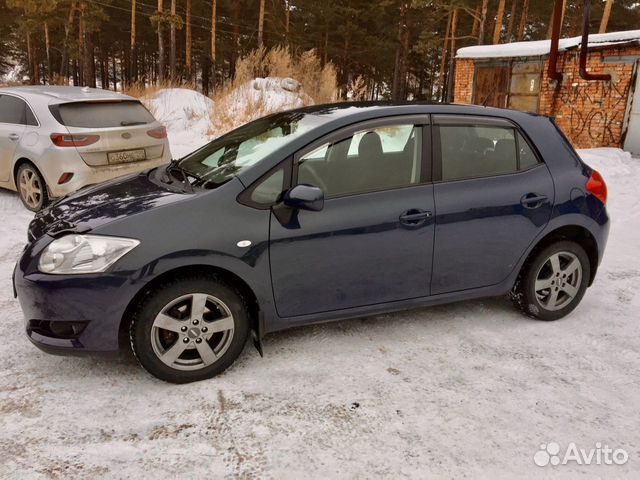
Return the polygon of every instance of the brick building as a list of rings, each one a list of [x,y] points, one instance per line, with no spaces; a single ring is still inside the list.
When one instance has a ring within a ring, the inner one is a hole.
[[[502,45],[476,46],[459,49],[456,56],[454,91],[454,102],[482,104],[534,112],[555,117],[557,123],[576,148],[584,148],[608,146],[625,148],[635,154],[640,154],[640,30],[593,35],[589,37],[587,68],[588,73],[610,73],[611,81],[585,80],[579,75],[580,37],[561,39],[558,48],[557,71],[562,74],[562,81],[553,81],[548,75],[550,40],[511,43]]]

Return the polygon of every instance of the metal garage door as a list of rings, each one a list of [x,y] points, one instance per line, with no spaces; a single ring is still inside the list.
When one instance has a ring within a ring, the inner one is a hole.
[[[640,156],[640,68],[640,64],[636,62],[635,75],[635,86],[634,91],[629,93],[630,102],[626,135],[623,149],[632,153],[632,154]]]

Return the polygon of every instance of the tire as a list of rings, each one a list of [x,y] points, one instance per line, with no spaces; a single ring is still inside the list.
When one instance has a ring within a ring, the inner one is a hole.
[[[249,321],[248,310],[242,296],[233,288],[216,277],[183,277],[163,284],[143,298],[133,315],[129,331],[132,350],[141,366],[151,374],[164,381],[181,384],[208,379],[221,373],[233,363],[242,351],[249,333]]]
[[[31,211],[36,212],[46,206],[49,200],[46,182],[36,167],[30,163],[23,163],[19,168],[16,175],[16,188],[20,198],[24,206]]]
[[[526,315],[539,320],[551,321],[559,319],[567,315],[577,307],[583,297],[590,280],[590,263],[587,254],[579,244],[571,241],[559,241],[544,248],[535,254],[525,265],[515,284],[511,295],[515,305]]]

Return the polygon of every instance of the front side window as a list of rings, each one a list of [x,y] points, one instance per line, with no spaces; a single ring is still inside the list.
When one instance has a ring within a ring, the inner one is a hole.
[[[298,162],[298,184],[309,184],[320,187],[324,191],[326,198],[403,187],[420,183],[421,177],[422,127],[411,124],[404,124],[374,128],[360,131],[349,137],[339,141],[325,144],[305,155]]]
[[[0,123],[17,124],[22,125],[26,124],[26,113],[27,105],[22,99],[9,95],[0,95]]]
[[[515,172],[531,167],[538,162],[531,149],[520,133],[510,126],[480,125],[457,125],[439,125],[439,130],[442,168],[442,180],[453,180],[467,178],[498,175]]]

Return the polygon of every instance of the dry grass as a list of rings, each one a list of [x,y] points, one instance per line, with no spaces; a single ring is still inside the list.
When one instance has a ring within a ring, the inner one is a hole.
[[[183,88],[196,90],[197,88],[195,83],[181,82],[166,80],[161,83],[151,84],[147,84],[140,82],[138,82],[124,87],[124,94],[137,98],[151,98],[160,90],[174,88]]]
[[[323,66],[314,49],[294,55],[289,48],[284,46],[277,46],[270,49],[260,48],[252,51],[237,62],[235,79],[227,82],[216,90],[213,97],[216,107],[210,134],[217,136],[254,119],[282,110],[304,105],[335,102],[337,97],[337,83],[335,67],[330,62]],[[255,91],[265,84],[258,82],[250,83],[255,79],[266,78],[275,77],[281,79],[281,85],[295,100],[295,104],[269,103],[267,94],[257,95]]]

